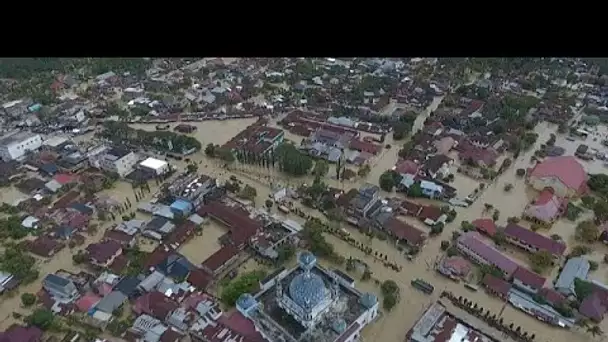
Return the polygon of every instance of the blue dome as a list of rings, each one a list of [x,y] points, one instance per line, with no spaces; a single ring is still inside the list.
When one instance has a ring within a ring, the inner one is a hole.
[[[239,308],[246,311],[256,305],[256,301],[253,296],[247,293],[243,294],[238,298],[236,303]]]
[[[323,301],[328,295],[328,291],[322,278],[315,274],[308,272],[304,272],[294,277],[289,286],[289,294],[292,300],[301,307],[306,310],[310,310]]]
[[[302,251],[298,257],[298,260],[301,267],[307,269],[312,269],[316,263],[316,258],[312,253],[305,251],[303,253]]]

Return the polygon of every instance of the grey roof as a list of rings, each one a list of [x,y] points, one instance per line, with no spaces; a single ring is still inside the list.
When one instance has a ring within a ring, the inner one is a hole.
[[[587,259],[580,257],[576,257],[568,260],[565,265],[563,269],[557,279],[555,283],[555,288],[560,292],[566,295],[574,294],[574,282],[576,278],[586,279],[590,269],[590,265]]]
[[[10,133],[1,137],[0,140],[0,145],[4,146],[20,142],[30,138],[36,135],[38,135],[30,132],[24,131],[22,132]]]
[[[112,291],[102,299],[98,303],[95,308],[100,311],[111,314],[115,310],[121,306],[127,299],[127,296],[119,291]]]
[[[63,277],[61,277],[55,274],[48,274],[43,280],[43,282],[53,284],[59,286],[59,287],[63,287],[69,284],[70,280]]]
[[[113,148],[112,148],[108,151],[106,151],[106,154],[111,155],[119,159],[131,153],[131,151],[126,148],[122,147],[115,147]]]
[[[309,271],[302,272],[304,273],[299,274],[293,278],[289,286],[289,294],[291,299],[302,308],[307,311],[310,311],[328,297],[328,291],[323,280],[320,276]]]
[[[328,158],[327,156],[328,161],[333,162],[337,162],[340,158],[342,154],[341,150],[335,147],[331,147],[328,151]]]
[[[152,273],[142,281],[139,285],[140,288],[146,291],[150,291],[156,287],[165,277],[165,275],[160,272],[156,271]]]

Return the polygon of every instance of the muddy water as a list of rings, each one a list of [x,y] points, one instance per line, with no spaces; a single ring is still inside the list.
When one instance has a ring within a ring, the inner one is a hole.
[[[217,223],[213,221],[210,221],[204,225],[202,235],[198,236],[196,235],[189,241],[180,248],[180,252],[190,260],[194,264],[200,264],[211,255],[221,248],[221,246],[218,239],[226,233],[227,229],[221,226]]]

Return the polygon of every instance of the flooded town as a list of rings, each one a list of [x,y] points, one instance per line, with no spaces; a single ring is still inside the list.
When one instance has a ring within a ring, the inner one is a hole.
[[[49,58],[0,60],[1,117],[0,158],[0,341],[262,342],[345,342],[368,341],[461,342],[551,342],[606,341],[608,330],[608,185],[608,63],[574,58],[90,58],[86,59]]]

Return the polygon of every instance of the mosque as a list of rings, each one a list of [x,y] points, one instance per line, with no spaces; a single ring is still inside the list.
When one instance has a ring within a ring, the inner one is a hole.
[[[266,340],[274,342],[348,342],[357,341],[363,328],[378,316],[378,301],[376,296],[370,293],[361,293],[355,288],[353,279],[338,271],[328,270],[318,265],[316,257],[311,252],[301,252],[298,256],[298,266],[288,270],[282,269],[260,282],[261,290],[256,294],[243,294],[237,301],[237,308],[242,314],[253,322],[256,328]]]

